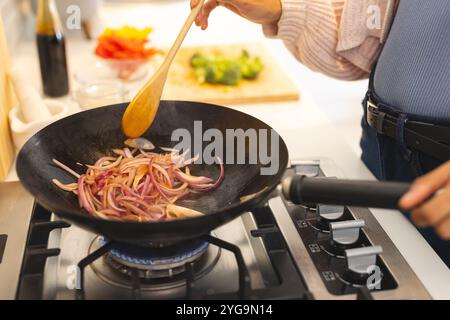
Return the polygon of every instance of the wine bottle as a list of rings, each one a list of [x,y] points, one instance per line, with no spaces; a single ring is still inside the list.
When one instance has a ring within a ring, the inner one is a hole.
[[[54,0],[39,0],[38,5],[37,23],[36,24],[37,42],[43,88],[45,95],[52,97],[60,97],[68,94],[69,90],[69,84],[67,63],[66,56],[65,39],[62,26],[56,7]]]

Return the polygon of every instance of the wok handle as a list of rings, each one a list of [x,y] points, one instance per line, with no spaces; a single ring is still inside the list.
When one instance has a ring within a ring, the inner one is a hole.
[[[295,176],[283,180],[283,193],[286,198],[296,204],[306,204],[308,203],[342,205],[391,209],[397,209],[400,198],[410,189],[411,185],[404,183],[351,180],[343,180],[328,178],[310,178],[302,176]]]

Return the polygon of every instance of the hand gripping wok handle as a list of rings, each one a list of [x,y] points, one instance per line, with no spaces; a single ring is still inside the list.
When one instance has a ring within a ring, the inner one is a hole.
[[[410,184],[389,182],[347,180],[343,180],[328,178],[310,178],[302,176],[294,176],[283,181],[283,193],[286,198],[296,204],[308,204],[306,203],[343,205],[378,208],[397,209],[399,200],[411,187]]]

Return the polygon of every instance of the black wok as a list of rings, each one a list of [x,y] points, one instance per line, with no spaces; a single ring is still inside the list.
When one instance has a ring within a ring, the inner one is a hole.
[[[96,233],[101,234],[112,240],[122,242],[157,245],[164,245],[198,237],[207,234],[212,230],[236,217],[259,202],[277,186],[288,163],[288,151],[284,142],[280,139],[279,148],[279,167],[275,175],[265,176],[260,175],[261,164],[225,164],[225,178],[219,188],[200,196],[193,201],[188,197],[186,201],[178,204],[203,212],[204,216],[192,219],[150,223],[107,221],[93,217],[79,207],[77,199],[74,194],[61,190],[52,183],[52,179],[57,179],[64,183],[74,182],[74,178],[53,164],[51,159],[57,159],[79,173],[85,171],[76,163],[93,164],[99,157],[111,153],[111,149],[123,147],[126,139],[121,130],[121,119],[127,104],[121,104],[82,112],[68,117],[50,125],[39,132],[29,140],[20,152],[17,163],[17,172],[23,184],[42,206],[67,220]],[[145,137],[157,146],[172,147],[178,142],[171,142],[172,131],[183,127],[192,133],[194,129],[194,121],[202,120],[203,131],[213,127],[224,133],[226,129],[241,128],[245,130],[250,128],[272,130],[269,126],[255,118],[248,115],[225,107],[189,102],[162,101],[156,119]],[[194,174],[216,178],[219,174],[219,165],[192,165]],[[251,198],[241,202],[241,197],[249,195],[259,193]]]
[[[225,179],[218,189],[191,199],[181,200],[179,204],[204,212],[204,216],[183,220],[147,223],[110,221],[91,216],[79,206],[75,195],[60,189],[52,183],[52,179],[57,179],[64,183],[74,182],[74,178],[53,164],[51,159],[57,159],[80,173],[85,170],[76,163],[92,164],[100,157],[111,153],[112,149],[122,147],[126,138],[121,131],[121,119],[127,104],[121,104],[82,112],[68,117],[50,125],[39,132],[29,140],[20,152],[17,163],[17,172],[23,184],[42,206],[63,218],[95,233],[102,234],[111,240],[142,245],[164,246],[200,237],[262,202],[279,184],[287,167],[289,158],[287,148],[283,140],[279,139],[278,170],[272,175],[260,175],[261,164],[225,164]],[[192,133],[194,129],[194,121],[202,120],[203,131],[213,127],[223,132],[227,129],[272,129],[268,125],[249,115],[227,108],[214,105],[190,102],[170,101],[162,101],[155,121],[145,137],[158,146],[170,147],[176,145],[171,140],[171,134],[175,129],[184,128]],[[295,202],[337,203],[363,205],[378,207],[395,207],[399,198],[408,189],[409,185],[366,182],[333,181],[327,180],[302,177],[286,181],[284,185],[284,193]],[[214,178],[219,175],[218,165],[192,165],[193,173]],[[270,139],[266,140],[267,148],[270,151]],[[252,151],[246,150],[246,159]]]

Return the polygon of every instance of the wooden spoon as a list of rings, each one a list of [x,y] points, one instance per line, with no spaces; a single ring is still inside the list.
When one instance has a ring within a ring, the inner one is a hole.
[[[161,97],[167,77],[169,69],[181,45],[194,21],[203,5],[206,0],[201,0],[197,6],[193,8],[178,36],[174,44],[168,53],[165,60],[153,76],[136,95],[128,106],[123,116],[122,123],[122,128],[125,135],[130,138],[136,138],[141,136],[148,130],[155,118],[160,102]]]

